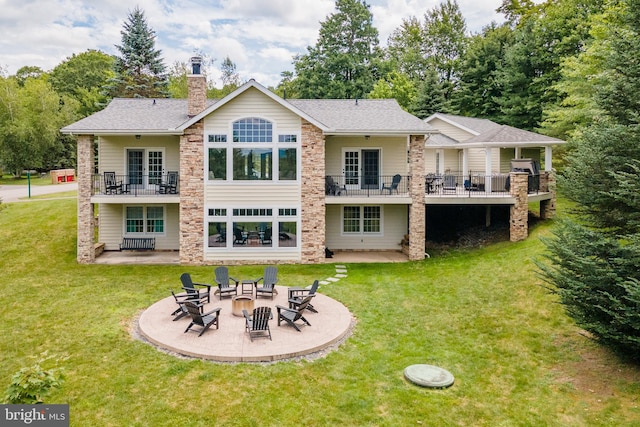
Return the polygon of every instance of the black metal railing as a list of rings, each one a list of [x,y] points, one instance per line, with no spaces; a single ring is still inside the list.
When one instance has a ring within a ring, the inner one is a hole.
[[[138,196],[161,195],[177,195],[180,191],[178,174],[171,172],[163,174],[141,175],[137,174],[119,175],[109,172],[93,176],[92,195],[121,195]]]
[[[469,197],[482,197],[505,196],[509,196],[509,174],[497,174],[487,175],[478,173],[460,174],[440,174],[430,173],[425,176],[425,193],[429,196],[447,196],[451,195]]]
[[[330,197],[340,196],[341,197],[375,197],[408,196],[409,192],[410,181],[409,176],[405,176],[398,174],[393,175],[327,175],[325,178],[325,194]]]

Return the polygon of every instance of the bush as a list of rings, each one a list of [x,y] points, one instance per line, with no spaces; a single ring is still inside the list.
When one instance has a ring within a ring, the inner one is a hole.
[[[43,365],[50,360],[58,363],[67,359],[48,355],[46,351],[36,357],[36,361],[34,365],[20,369],[13,377],[10,385],[5,392],[5,403],[14,404],[34,404],[43,403],[43,398],[54,388],[60,387],[64,379],[63,372],[63,368],[55,367],[48,369],[43,368]]]

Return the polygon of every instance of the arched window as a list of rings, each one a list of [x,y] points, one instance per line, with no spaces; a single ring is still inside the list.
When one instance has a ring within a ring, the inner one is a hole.
[[[235,121],[233,124],[233,142],[272,142],[272,123],[266,120],[258,118],[245,118]]]

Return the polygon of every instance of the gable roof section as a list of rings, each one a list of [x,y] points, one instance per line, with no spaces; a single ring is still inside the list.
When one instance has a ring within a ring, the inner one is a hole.
[[[490,120],[486,119],[475,118],[442,113],[435,113],[424,120],[428,123],[437,118],[474,135],[478,135],[484,132],[494,129],[500,125]]]
[[[404,111],[399,105],[395,99],[374,99],[352,100],[328,99],[321,100],[301,99],[292,99],[287,101],[326,125],[325,134],[338,135],[354,134],[359,135],[421,135],[439,132],[437,130],[420,119]]]

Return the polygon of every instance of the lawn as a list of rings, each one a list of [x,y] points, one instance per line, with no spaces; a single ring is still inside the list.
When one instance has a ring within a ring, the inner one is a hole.
[[[76,202],[72,199],[10,204],[0,211],[1,291],[0,391],[4,391],[12,374],[32,362],[27,358],[45,350],[70,357],[62,363],[67,377],[62,387],[51,394],[47,403],[69,403],[72,426],[221,426],[296,425],[311,426],[640,426],[640,368],[623,363],[588,339],[564,313],[562,305],[541,285],[532,260],[544,250],[539,238],[549,232],[549,223],[536,225],[527,241],[516,243],[504,242],[480,249],[434,253],[424,261],[399,264],[348,264],[348,277],[318,290],[344,303],[358,320],[352,336],[335,351],[315,360],[261,364],[224,364],[171,356],[131,337],[130,329],[138,314],[152,303],[169,295],[168,288],[179,289],[179,275],[188,270],[196,281],[211,281],[214,267],[77,265],[75,261]],[[455,377],[454,386],[441,390],[423,389],[404,380],[403,368],[416,363],[434,364],[449,370]],[[293,286],[306,285],[336,273],[333,265],[279,265],[280,284]],[[232,271],[239,276],[259,275],[264,266],[233,266]]]

